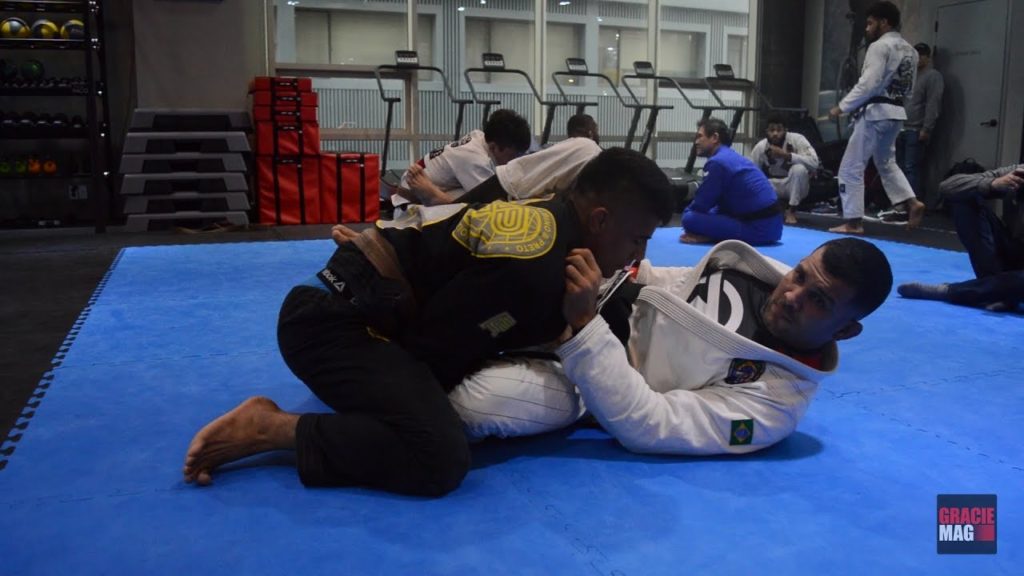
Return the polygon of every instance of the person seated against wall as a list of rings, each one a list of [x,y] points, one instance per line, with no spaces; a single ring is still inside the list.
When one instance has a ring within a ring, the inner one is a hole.
[[[976,278],[972,280],[938,284],[909,283],[898,286],[898,293],[905,298],[938,300],[960,305],[982,307],[990,311],[1016,311],[1024,296],[1024,210],[1020,207],[1024,197],[1024,163],[975,174],[958,174],[945,179],[940,186],[940,194],[951,209],[958,236],[967,250]],[[988,205],[988,200],[1003,199],[1003,220],[999,218]]]
[[[811,175],[819,168],[819,160],[816,152],[808,140],[803,135],[788,131],[783,116],[775,114],[767,119],[766,137],[756,144],[749,157],[765,174],[778,195],[780,202],[785,202],[787,206],[784,216],[784,224],[797,224],[796,209],[809,194]]]
[[[694,144],[697,148],[698,155],[707,158],[704,168],[704,178],[691,203],[683,213],[682,222],[684,231],[680,238],[680,242],[692,244],[710,243],[730,239],[737,239],[753,245],[763,245],[777,242],[782,236],[783,221],[775,190],[764,174],[754,163],[731,148],[732,134],[725,122],[713,117],[700,121]]]
[[[406,171],[391,201],[396,208],[402,208],[411,203],[430,205],[453,203],[467,191],[494,175],[496,167],[502,166],[525,153],[533,140],[528,122],[514,111],[501,108],[490,115],[483,130],[473,130],[461,139],[430,152]]]

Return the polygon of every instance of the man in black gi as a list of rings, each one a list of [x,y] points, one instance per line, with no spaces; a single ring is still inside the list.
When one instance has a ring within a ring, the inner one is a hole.
[[[571,192],[546,201],[417,207],[403,218],[350,236],[315,277],[292,289],[281,308],[278,330],[279,348],[288,367],[335,413],[298,415],[284,412],[268,398],[254,397],[204,427],[190,443],[183,470],[186,482],[209,484],[215,467],[265,450],[295,449],[300,480],[307,486],[366,486],[400,493],[440,496],[458,487],[469,468],[469,449],[460,421],[446,394],[485,360],[507,350],[555,341],[567,328],[562,312],[567,257],[583,247],[592,251],[605,277],[640,257],[656,226],[669,220],[674,205],[668,180],[654,162],[638,153],[620,148],[605,150],[585,166]]]

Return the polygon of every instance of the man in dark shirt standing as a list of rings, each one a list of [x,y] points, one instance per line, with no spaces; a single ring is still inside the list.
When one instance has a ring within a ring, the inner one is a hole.
[[[917,74],[910,102],[905,106],[907,117],[896,142],[896,161],[906,176],[916,196],[921,197],[919,185],[919,176],[922,171],[926,148],[933,132],[941,110],[941,103],[944,87],[942,75],[931,66],[931,47],[925,43],[918,43],[914,47],[918,54]]]
[[[570,194],[547,201],[525,204],[496,202],[480,207],[456,204],[415,208],[399,220],[354,235],[340,245],[323,270],[290,292],[281,309],[278,330],[279,347],[288,366],[335,413],[288,414],[267,398],[253,397],[203,428],[191,442],[184,464],[185,481],[209,485],[213,469],[240,458],[273,449],[296,450],[299,479],[308,486],[365,486],[401,493],[440,496],[458,487],[469,466],[469,450],[460,421],[445,394],[485,360],[504,350],[551,342],[567,327],[561,309],[564,291],[566,258],[577,248],[590,249],[607,277],[640,256],[656,226],[669,220],[674,205],[668,181],[654,162],[635,152],[619,148],[606,150],[585,166]]]

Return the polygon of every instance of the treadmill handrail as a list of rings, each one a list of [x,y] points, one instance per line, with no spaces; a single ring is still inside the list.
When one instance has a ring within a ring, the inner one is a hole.
[[[571,102],[556,77],[560,76],[589,77],[601,78],[606,81],[619,101],[624,107],[631,108],[635,108],[638,104],[631,104],[625,101],[611,79],[603,73],[593,72],[556,71],[552,73],[552,79],[555,85],[562,97],[566,102]],[[597,105],[596,101],[592,103],[586,102],[572,104],[578,104]]]
[[[723,99],[719,96],[713,84],[720,83],[719,89],[741,91],[750,90],[760,101],[764,101],[770,109],[770,104],[757,89],[753,82],[747,79],[735,78],[724,79],[715,77],[705,77],[704,82],[709,92],[714,96],[716,100],[722,104],[723,109],[735,111],[739,110],[748,111],[758,111],[762,110],[763,106],[747,106],[729,105],[725,104]],[[735,86],[729,86],[727,85],[734,82]]]
[[[709,92],[718,104],[717,106],[706,106],[694,104],[686,94],[683,87],[679,84],[677,80],[668,76],[657,75],[650,77],[661,82],[667,82],[675,88],[690,108],[697,110],[706,110],[704,109],[717,110],[726,106],[714,91],[709,91]]]
[[[472,67],[464,70],[464,76],[470,89],[474,101],[478,103],[485,103],[486,101],[479,100],[472,79],[471,81],[470,72],[505,73],[520,75],[525,79],[535,98],[540,104],[548,104],[542,98],[528,74],[524,71],[517,69],[498,69],[479,67]]]
[[[636,106],[647,109],[652,109],[657,108],[663,110],[670,110],[675,107],[671,105],[661,105],[653,103],[649,104],[642,103],[632,90],[626,80],[633,79],[656,80],[658,76],[654,76],[631,74],[621,76],[620,84],[624,87],[634,101]]]
[[[383,64],[375,68],[375,76],[382,99],[387,101],[389,97],[385,96],[384,90],[380,73],[383,70],[407,71],[416,70],[424,70],[436,72],[440,75],[445,91],[449,98],[454,103],[468,103],[473,101],[471,100],[457,98],[451,88],[447,77],[443,70],[439,67],[426,65],[405,65]],[[411,75],[402,79],[406,81],[411,80]]]

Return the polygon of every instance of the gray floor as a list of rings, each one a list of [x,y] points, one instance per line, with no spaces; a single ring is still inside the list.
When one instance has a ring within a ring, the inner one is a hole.
[[[267,228],[254,230],[192,234],[170,232],[126,233],[113,229],[105,234],[95,234],[89,228],[0,231],[0,264],[5,280],[0,285],[0,405],[0,432],[10,430],[43,376],[72,326],[121,248],[132,246],[229,242],[253,242],[327,238],[330,225]],[[897,226],[866,222],[866,236],[953,250],[962,250],[947,218],[942,215],[928,215],[922,229],[911,232]],[[822,230],[836,224],[838,219],[831,216],[801,214],[801,225]],[[670,226],[679,226],[678,217]]]

